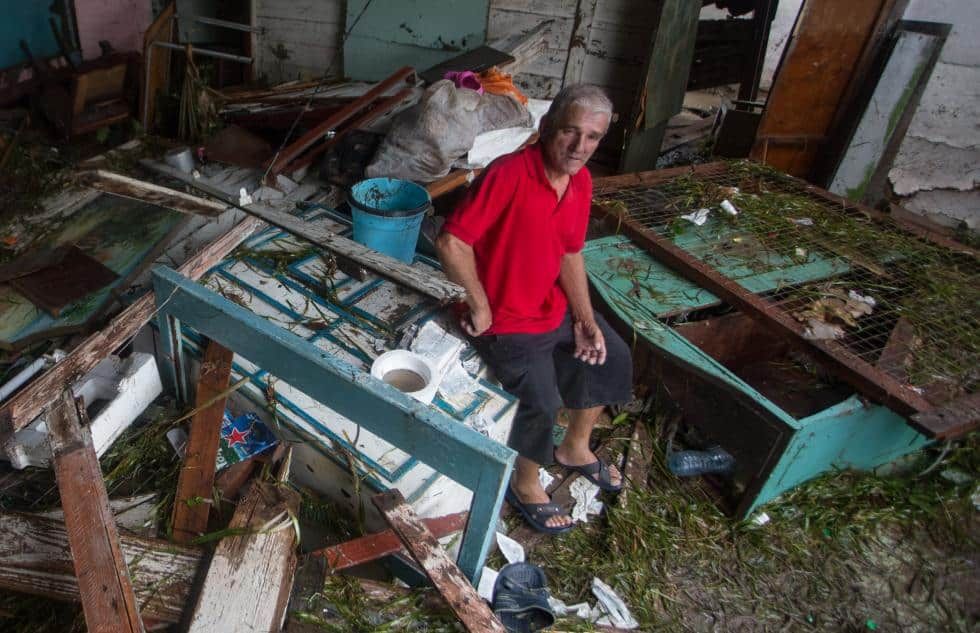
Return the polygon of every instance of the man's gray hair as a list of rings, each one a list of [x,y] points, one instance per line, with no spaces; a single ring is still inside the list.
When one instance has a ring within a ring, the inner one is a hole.
[[[591,113],[607,114],[612,120],[613,112],[613,104],[602,88],[591,84],[573,84],[562,89],[554,99],[546,115],[550,123],[556,124],[564,120],[566,113],[574,104],[586,109]]]

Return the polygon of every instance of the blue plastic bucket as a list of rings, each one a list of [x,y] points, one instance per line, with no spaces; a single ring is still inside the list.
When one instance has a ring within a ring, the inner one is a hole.
[[[353,227],[353,239],[357,242],[407,263],[413,261],[421,224],[425,214],[431,205],[431,199],[426,189],[410,181],[386,178],[372,178],[357,183],[351,188],[348,199],[352,211]]]

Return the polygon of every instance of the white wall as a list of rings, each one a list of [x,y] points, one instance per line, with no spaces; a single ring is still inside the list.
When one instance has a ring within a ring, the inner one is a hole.
[[[980,13],[976,4],[967,0],[911,0],[905,15],[906,19],[952,23],[953,28],[926,88],[889,176],[892,186],[902,205],[939,223],[953,226],[964,220],[972,229],[980,229],[980,44],[976,35],[980,30]]]

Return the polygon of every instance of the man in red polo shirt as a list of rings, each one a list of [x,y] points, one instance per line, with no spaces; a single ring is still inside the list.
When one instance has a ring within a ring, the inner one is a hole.
[[[488,167],[447,220],[436,246],[448,277],[466,288],[468,310],[460,323],[505,389],[520,401],[508,443],[519,455],[506,498],[538,530],[551,533],[566,531],[572,523],[565,509],[553,504],[538,479],[539,466],[556,462],[585,476],[607,491],[619,491],[622,477],[616,468],[600,461],[588,447],[592,430],[603,406],[627,403],[631,397],[631,364],[628,347],[592,309],[582,253],[592,197],[591,177],[585,166],[609,127],[613,105],[598,87],[578,84],[562,90],[541,122],[539,143],[497,159]],[[564,441],[555,449],[552,438],[558,410],[563,404],[571,413]]]

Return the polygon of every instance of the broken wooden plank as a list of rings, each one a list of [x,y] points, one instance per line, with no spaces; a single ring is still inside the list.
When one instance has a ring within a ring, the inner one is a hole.
[[[0,517],[0,588],[67,602],[80,602],[79,589],[65,526],[61,520],[27,513],[2,513]],[[122,553],[130,573],[137,601],[144,616],[172,623],[180,622],[186,605],[192,596],[193,582],[205,556],[202,549],[180,546],[163,540],[144,538],[123,534],[120,538]]]
[[[405,551],[402,543],[397,534],[391,529],[354,539],[332,546],[310,552],[310,556],[323,557],[330,571],[335,572],[379,559],[389,555],[401,553]],[[442,517],[427,519],[423,519],[423,524],[437,539],[462,530],[465,526],[468,512],[463,511]]]
[[[568,54],[563,74],[562,86],[568,86],[574,84],[581,83],[586,59],[588,54],[588,48],[591,38],[592,27],[598,0],[578,0],[575,15],[574,26],[568,46]]]
[[[126,562],[123,557],[118,533],[89,429],[81,427],[85,409],[75,401],[70,389],[65,389],[47,419],[53,462],[65,518],[65,524],[87,628],[94,632],[142,632],[142,623]]]
[[[181,212],[212,217],[216,217],[227,211],[227,206],[216,202],[150,183],[105,170],[93,170],[80,173],[77,177],[79,184],[107,193],[157,205]]]
[[[503,626],[429,530],[420,520],[398,491],[394,490],[373,496],[372,501],[405,545],[414,559],[418,563],[468,631],[475,632],[491,631],[505,633]]]
[[[617,502],[621,507],[625,506],[632,490],[646,486],[647,479],[653,456],[653,440],[646,422],[638,418],[635,422],[627,451],[627,455],[623,471],[623,488],[617,497]]]
[[[236,535],[223,539],[217,546],[192,615],[189,633],[210,633],[224,630],[247,631],[279,631],[284,620],[296,565],[295,547],[297,535],[293,524],[300,505],[300,495],[283,483],[254,480],[244,499],[239,503],[228,529]]]
[[[529,31],[498,39],[488,44],[492,48],[505,52],[513,57],[515,61],[498,65],[509,73],[520,73],[524,67],[536,58],[547,48],[547,38],[555,24],[554,20],[549,19],[541,22]]]
[[[416,268],[351,240],[338,235],[327,229],[261,203],[242,205],[235,199],[219,189],[202,181],[159,162],[145,160],[140,163],[152,170],[184,182],[204,193],[235,207],[329,251],[337,253],[385,277],[444,303],[460,300],[465,297],[465,289],[450,281],[440,272]]]
[[[961,437],[976,428],[980,422],[980,391],[960,398],[935,409],[910,416],[912,424],[932,437],[939,439],[953,439]]]
[[[401,83],[407,82],[415,73],[414,69],[406,66],[401,68],[387,78],[379,82],[358,98],[336,112],[321,123],[314,127],[301,137],[284,148],[273,157],[272,163],[268,169],[268,177],[273,179],[311,147],[328,136],[329,133],[352,117],[362,113],[369,105],[386,92]]]
[[[233,352],[211,340],[207,346],[200,368],[200,374],[195,397],[195,413],[192,418],[185,451],[184,462],[180,471],[174,506],[172,525],[173,539],[179,543],[188,543],[206,531],[210,506],[217,501],[213,499],[216,460],[220,444],[220,433],[232,368]]]
[[[87,337],[62,360],[0,406],[0,438],[6,450],[6,444],[12,437],[14,432],[28,425],[50,405],[64,385],[73,383],[97,365],[100,361],[130,340],[155,314],[155,299],[152,293],[147,293],[114,318],[105,328]],[[185,262],[177,269],[183,276],[196,280],[218,263],[241,242],[264,225],[259,219],[248,217]]]
[[[864,395],[891,408],[902,416],[930,410],[933,406],[909,385],[902,384],[857,356],[837,341],[807,339],[802,335],[806,327],[766,299],[754,294],[662,236],[630,219],[607,214],[601,205],[593,205],[595,216],[605,218],[659,261],[683,276],[716,295],[725,302],[771,328],[774,333],[784,337],[789,341],[812,352],[834,372]]]

